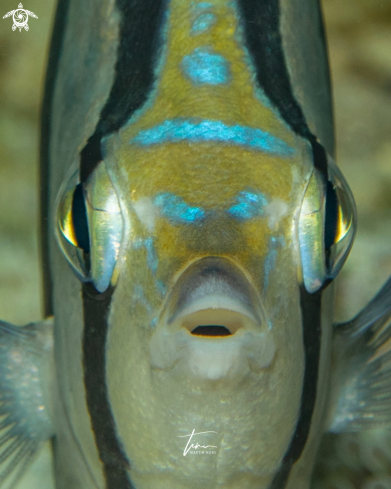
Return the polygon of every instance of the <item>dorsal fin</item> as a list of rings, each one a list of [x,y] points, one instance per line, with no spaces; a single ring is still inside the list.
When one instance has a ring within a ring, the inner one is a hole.
[[[38,323],[29,324],[24,327],[19,327],[0,321],[0,488],[13,489],[45,441],[54,435],[51,419],[50,393],[54,374],[53,349],[53,325],[52,318]]]
[[[330,399],[329,430],[334,432],[355,431],[372,428],[380,424],[391,423],[391,277],[367,306],[351,322],[335,325],[334,350],[335,356],[331,381],[332,385],[332,394]]]

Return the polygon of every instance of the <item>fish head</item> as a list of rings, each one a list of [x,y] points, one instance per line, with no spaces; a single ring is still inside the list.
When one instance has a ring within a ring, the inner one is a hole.
[[[321,353],[322,324],[304,324],[303,296],[318,296],[340,267],[351,243],[354,217],[348,189],[335,165],[329,160],[328,181],[314,165],[311,147],[298,137],[291,152],[284,156],[205,142],[196,146],[183,142],[162,144],[145,150],[136,139],[122,154],[123,139],[130,140],[126,131],[107,138],[104,148],[105,158],[89,177],[83,187],[90,245],[82,260],[85,280],[90,280],[102,294],[108,286],[112,290],[106,344],[106,378],[110,404],[119,438],[132,468],[132,478],[136,481],[147,473],[160,478],[162,465],[169,471],[172,456],[184,479],[193,479],[201,463],[190,463],[184,454],[187,433],[200,432],[198,443],[213,446],[222,457],[222,465],[216,468],[213,457],[206,457],[201,465],[208,472],[213,464],[213,478],[226,471],[226,477],[245,472],[259,481],[270,481],[278,471],[294,437],[303,412],[303,398],[308,386],[308,347],[316,351],[313,360],[317,366]],[[64,189],[59,230],[64,242],[70,209],[68,192]],[[327,238],[328,198],[335,199],[333,241]]]
[[[108,337],[108,374],[111,405],[121,437],[131,460],[140,465],[140,472],[148,471],[147,452],[160,464],[175,452],[184,477],[191,478],[196,467],[183,454],[186,433],[213,431],[202,445],[218,446],[224,453],[224,464],[233,465],[229,471],[256,470],[258,477],[267,477],[274,472],[292,437],[297,420],[303,383],[304,359],[296,259],[292,260],[295,218],[306,183],[306,175],[299,180],[288,161],[238,148],[222,148],[215,144],[194,147],[181,143],[163,145],[145,153],[136,142],[130,173],[117,179],[126,206],[129,234],[126,256],[113,298],[110,321],[113,326]],[[242,460],[238,461],[235,448],[244,444],[250,447]],[[137,432],[142,441],[137,447],[131,442]],[[139,425],[152,427],[140,432]],[[260,456],[263,460],[262,469],[258,465]],[[215,463],[211,457],[205,464]],[[141,157],[137,166],[138,150]]]

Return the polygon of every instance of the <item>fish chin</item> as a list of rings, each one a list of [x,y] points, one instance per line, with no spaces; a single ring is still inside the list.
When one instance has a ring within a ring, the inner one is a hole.
[[[239,331],[231,338],[212,339],[205,337],[194,337],[184,329],[175,333],[172,333],[162,330],[155,333],[152,339],[150,349],[152,367],[163,370],[172,370],[172,374],[176,377],[197,377],[211,380],[240,378],[254,370],[269,367],[275,355],[275,347],[273,338],[270,333],[258,333]]]

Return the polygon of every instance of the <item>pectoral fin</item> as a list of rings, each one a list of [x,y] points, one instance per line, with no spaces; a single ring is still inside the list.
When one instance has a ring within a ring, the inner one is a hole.
[[[19,327],[0,321],[0,487],[10,489],[14,487],[44,442],[53,435],[50,400],[54,374],[53,349],[53,323],[51,319],[34,324],[29,324],[24,327]]]
[[[335,325],[334,346],[334,361],[331,381],[332,393],[330,400],[329,423],[329,431],[336,432],[357,431],[363,429],[370,429],[380,424],[391,423],[391,277],[371,302],[352,320],[346,323]]]

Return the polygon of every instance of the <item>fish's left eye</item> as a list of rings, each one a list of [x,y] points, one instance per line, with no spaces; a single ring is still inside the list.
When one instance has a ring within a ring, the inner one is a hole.
[[[346,181],[341,172],[332,159],[329,156],[328,165],[329,180],[327,184],[325,218],[325,239],[326,265],[328,278],[334,279],[341,269],[348,255],[354,240],[357,223],[356,208],[354,199],[349,186]]]
[[[110,284],[115,282],[115,267],[118,259],[123,232],[123,221],[117,195],[114,189],[103,162],[101,162],[88,178],[85,184],[79,183],[79,171],[75,172],[60,191],[57,210],[56,234],[60,247],[75,273],[82,282],[91,281],[98,292],[104,292]]]
[[[318,170],[314,169],[306,190],[301,209],[298,228],[302,280],[307,291],[313,293],[320,289],[326,280],[334,279],[342,268],[352,246],[356,229],[356,210],[353,196],[348,185],[341,172],[332,159],[328,156],[328,181],[324,183],[324,178]]]

